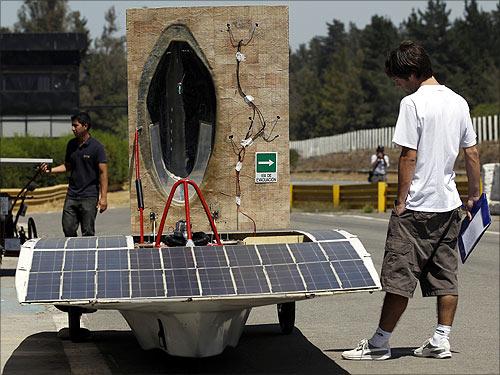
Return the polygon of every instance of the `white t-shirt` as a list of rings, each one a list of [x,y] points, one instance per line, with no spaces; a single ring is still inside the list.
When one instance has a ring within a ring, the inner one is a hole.
[[[373,174],[385,175],[387,171],[387,167],[389,167],[389,158],[388,156],[384,154],[384,158],[385,164],[380,160],[373,171],[375,173]],[[378,159],[376,154],[371,155],[371,165],[373,169],[373,163]]]
[[[417,211],[434,212],[445,212],[453,210],[462,204],[455,183],[455,175],[453,168],[460,149],[476,145],[476,135],[473,129],[467,102],[462,97],[443,85],[423,85],[414,93],[403,98],[400,104],[400,109],[393,139],[395,144],[417,150],[417,159],[415,172],[409,190],[406,202],[406,208]]]

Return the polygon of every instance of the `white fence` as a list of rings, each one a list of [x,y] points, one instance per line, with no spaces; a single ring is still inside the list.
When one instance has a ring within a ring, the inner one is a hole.
[[[366,129],[330,136],[290,142],[290,149],[294,149],[298,151],[301,156],[305,158],[339,152],[345,152],[362,149],[374,149],[379,145],[383,145],[386,147],[393,147],[392,140],[395,127],[385,127],[387,128]],[[492,116],[472,117],[473,126],[478,138],[478,143],[485,141],[499,141],[499,114]]]

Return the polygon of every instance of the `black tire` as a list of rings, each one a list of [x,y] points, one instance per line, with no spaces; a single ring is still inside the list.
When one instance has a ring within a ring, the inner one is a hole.
[[[36,225],[34,220],[31,216],[28,220],[28,239],[37,238],[38,238]]]
[[[283,334],[291,334],[294,328],[295,318],[295,302],[287,302],[289,303],[278,304],[277,306],[278,318],[281,330]]]

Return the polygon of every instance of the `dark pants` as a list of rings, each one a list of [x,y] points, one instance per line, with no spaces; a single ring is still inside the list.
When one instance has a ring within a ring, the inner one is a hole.
[[[79,224],[81,227],[82,236],[91,236],[95,235],[95,220],[97,213],[97,206],[98,198],[93,198],[73,199],[66,196],[62,218],[62,224],[64,233],[66,237],[77,237],[77,231]]]

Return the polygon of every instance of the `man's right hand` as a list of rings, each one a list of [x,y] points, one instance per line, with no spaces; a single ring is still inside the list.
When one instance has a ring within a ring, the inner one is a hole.
[[[46,163],[41,163],[38,168],[41,172],[46,173],[50,173],[51,171],[51,167]]]

